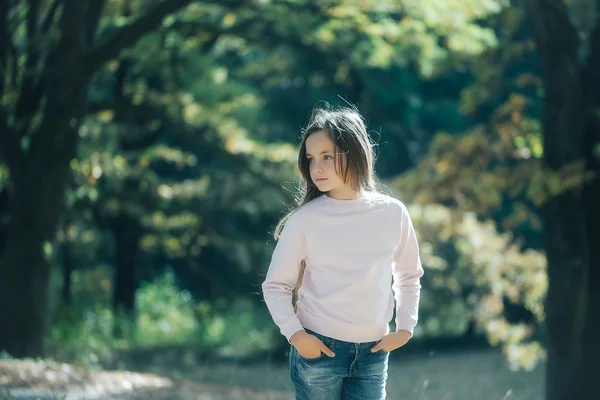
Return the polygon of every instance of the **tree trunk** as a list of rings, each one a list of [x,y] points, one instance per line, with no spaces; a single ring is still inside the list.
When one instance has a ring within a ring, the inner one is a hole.
[[[125,215],[119,215],[112,225],[115,239],[115,272],[113,298],[113,309],[116,315],[122,316],[132,321],[135,315],[135,300],[136,292],[139,286],[139,279],[137,271],[137,258],[141,231],[136,220]],[[118,337],[122,336],[123,331],[117,322],[114,333]]]
[[[594,35],[591,41],[592,45],[590,57],[582,75],[582,83],[584,90],[584,99],[590,106],[588,122],[584,132],[583,145],[586,163],[586,168],[595,174],[595,178],[583,188],[583,200],[586,214],[587,228],[586,234],[588,239],[589,247],[587,278],[587,287],[583,288],[587,296],[587,302],[585,310],[585,323],[582,329],[582,340],[584,348],[584,361],[583,369],[586,375],[585,386],[581,389],[591,397],[600,399],[600,390],[597,381],[597,375],[600,368],[600,320],[598,316],[600,312],[600,151],[600,119],[600,15],[597,13]],[[596,11],[600,13],[600,0]]]
[[[14,194],[11,199],[11,210],[4,249],[0,255],[0,325],[0,349],[5,350],[14,357],[38,356],[43,354],[44,341],[49,321],[49,302],[50,262],[43,247],[52,244],[55,230],[62,211],[63,202],[70,171],[69,162],[75,154],[75,134],[61,136],[66,140],[61,141],[59,146],[48,148],[31,161],[33,165],[22,179],[14,179]],[[43,135],[54,135],[56,132],[39,132]]]
[[[591,252],[596,252],[588,235],[591,215],[584,206],[583,196],[579,193],[567,193],[549,201],[544,210],[545,234],[545,244],[547,257],[549,286],[545,303],[548,359],[546,377],[546,398],[550,400],[569,399],[577,400],[600,398],[600,387],[596,382],[597,369],[592,369],[593,363],[597,366],[600,359],[600,346],[598,342],[600,335],[600,327],[592,315],[598,312],[598,296],[591,291],[591,271],[598,268],[592,262]],[[600,238],[595,238],[597,244]]]
[[[129,316],[133,316],[135,308],[135,295],[139,285],[136,266],[138,249],[139,231],[134,228],[124,226],[120,229],[115,230],[116,252],[116,270],[114,283],[113,304],[115,312],[123,312]]]
[[[71,249],[71,243],[66,239],[62,247],[62,270],[63,282],[61,294],[63,304],[69,306],[72,302],[72,281],[73,263],[73,259]]]
[[[546,370],[546,398],[550,400],[569,400],[600,399],[600,387],[597,383],[597,376],[600,365],[600,321],[597,317],[600,304],[600,177],[596,176],[581,189],[569,191],[553,198],[544,207],[545,241],[549,284],[545,303],[548,359]],[[589,49],[587,60],[581,61],[582,41],[570,20],[568,11],[564,3],[558,0],[528,0],[525,2],[533,34],[540,55],[545,93],[542,126],[544,145],[544,163],[553,170],[558,170],[576,161],[585,161],[587,169],[599,174],[600,166],[591,149],[598,144],[600,137],[598,118],[593,109],[600,105],[599,96],[598,58],[600,54],[600,18],[596,18],[595,33],[588,39]]]
[[[9,204],[9,200],[8,189],[0,189],[0,253],[1,255],[5,245],[9,214],[8,206]]]
[[[0,317],[0,348],[15,357],[25,357],[43,354],[43,343],[48,322],[48,315],[46,307],[48,300],[48,284],[50,276],[50,268],[42,253],[42,240],[38,237],[29,236],[27,229],[12,227],[6,249],[3,253],[0,268],[2,272],[0,279],[0,304],[4,305]]]

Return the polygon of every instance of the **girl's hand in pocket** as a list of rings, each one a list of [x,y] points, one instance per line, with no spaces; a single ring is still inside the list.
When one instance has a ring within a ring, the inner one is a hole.
[[[290,342],[296,349],[301,356],[308,359],[313,358],[318,358],[323,353],[330,357],[334,357],[335,356],[334,352],[330,349],[317,337],[306,332],[303,330],[297,332],[290,338]]]
[[[383,350],[387,352],[390,352],[405,345],[409,340],[412,336],[410,332],[405,330],[401,330],[396,332],[391,333],[383,337],[370,351],[374,353],[380,350]]]

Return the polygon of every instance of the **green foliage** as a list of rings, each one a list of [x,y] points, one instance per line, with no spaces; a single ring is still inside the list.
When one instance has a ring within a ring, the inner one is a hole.
[[[137,293],[137,304],[138,313],[133,342],[140,346],[153,346],[162,345],[173,342],[175,337],[178,342],[187,343],[192,342],[199,331],[199,324],[195,314],[195,306],[191,295],[189,291],[178,289],[173,272],[168,272],[152,283],[144,283]]]
[[[403,201],[412,204],[411,212],[420,234],[424,263],[429,274],[425,276],[423,306],[425,321],[422,328],[425,333],[439,333],[450,327],[455,331],[464,332],[470,323],[486,335],[491,344],[502,346],[512,369],[532,369],[546,355],[539,341],[544,320],[543,302],[547,284],[545,257],[543,253],[530,247],[543,228],[537,209],[553,196],[579,187],[588,177],[579,162],[557,172],[543,168],[541,135],[539,117],[538,81],[533,75],[509,68],[532,54],[532,47],[527,39],[517,36],[524,19],[520,8],[510,7],[487,21],[498,31],[499,45],[481,53],[470,66],[475,81],[461,90],[461,113],[487,117],[460,134],[440,132],[434,137],[427,152],[417,163],[416,167],[391,183]],[[530,232],[525,238],[520,232]]]
[[[522,29],[526,18],[523,9],[519,7],[505,7],[497,14],[486,20],[487,24],[497,32],[498,45],[484,50],[472,62],[469,67],[474,79],[460,90],[461,103],[460,108],[461,112],[467,115],[476,115],[481,106],[492,106],[494,110],[506,101],[506,96],[512,94],[525,94],[534,104],[538,104],[541,88],[540,79],[535,75],[537,71],[532,67],[535,50],[530,37],[522,35]],[[531,66],[525,70],[521,68],[513,68],[514,64],[526,62]],[[539,113],[539,104],[536,109]]]
[[[4,191],[9,189],[10,178],[9,174],[9,170],[6,166],[2,164],[0,159],[0,195]],[[4,217],[2,213],[2,210],[0,210],[0,227],[5,223],[7,221],[3,221]]]
[[[538,125],[527,121],[518,122],[500,123],[490,132],[481,127],[459,136],[441,133],[436,136],[427,155],[420,160],[417,167],[400,178],[397,183],[401,189],[402,195],[420,203],[438,202],[457,207],[463,210],[471,210],[481,215],[488,215],[496,210],[509,198],[513,203],[513,212],[502,221],[504,229],[512,229],[519,224],[527,222],[537,230],[542,228],[534,212],[533,206],[541,206],[550,198],[566,191],[576,189],[592,176],[584,170],[583,162],[576,162],[556,172],[544,167],[537,152],[542,150],[539,141],[539,132],[529,131],[528,127]],[[530,211],[525,214],[521,213],[523,209]]]
[[[484,332],[493,346],[502,344],[512,368],[533,369],[544,354],[540,345],[532,340],[544,318],[542,303],[547,289],[545,254],[534,250],[524,250],[516,243],[511,235],[498,233],[494,221],[480,221],[474,213],[458,211],[438,204],[420,205],[410,204],[409,210],[419,236],[422,259],[426,273],[423,279],[421,314],[423,325],[419,329],[420,334],[437,336],[464,333],[471,320],[480,332]],[[506,302],[523,306],[533,317],[529,320],[511,322],[505,311]]]
[[[48,339],[48,353],[53,358],[63,360],[72,360],[89,367],[94,367],[111,358],[113,348],[118,348],[124,346],[123,341],[115,339],[113,333],[113,327],[116,321],[109,307],[99,305],[83,309],[74,307],[57,314]]]
[[[361,2],[343,1],[324,10],[325,22],[314,29],[307,39],[309,43],[314,41],[323,48],[341,46],[348,49],[350,63],[370,68],[388,68],[394,65],[403,65],[414,62],[423,76],[429,77],[442,71],[457,60],[469,58],[496,44],[495,35],[491,29],[482,26],[476,22],[498,12],[502,6],[502,2],[477,0],[448,2],[403,0],[398,2],[363,1]],[[298,26],[304,32],[311,32],[310,28]]]
[[[111,310],[107,294],[112,291],[106,269],[101,268],[95,270],[77,271],[74,281],[74,298],[78,304],[67,308],[61,307],[56,311],[49,341],[50,353],[53,358],[76,361],[90,367],[94,367],[111,361],[118,351],[140,348],[150,348],[170,346],[189,346],[224,356],[241,356],[269,348],[275,334],[274,329],[268,322],[269,316],[252,302],[241,300],[231,306],[194,300],[189,291],[180,289],[173,272],[167,272],[152,282],[145,282],[136,294],[136,319],[133,323],[124,316],[116,315]],[[109,283],[100,292],[90,297],[90,292],[98,289],[97,281]],[[116,338],[113,331],[116,324],[124,331],[120,338]]]

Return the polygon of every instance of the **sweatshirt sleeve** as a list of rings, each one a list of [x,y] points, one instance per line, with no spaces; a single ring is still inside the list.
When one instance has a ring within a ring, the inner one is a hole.
[[[274,322],[289,342],[292,335],[303,328],[293,309],[292,300],[292,292],[298,279],[301,262],[306,258],[307,250],[306,241],[301,221],[297,214],[292,214],[285,224],[280,234],[278,241],[274,250],[265,280],[262,285],[263,297]]]
[[[394,255],[393,274],[393,289],[396,302],[396,331],[402,330],[406,330],[413,334],[414,328],[417,324],[418,316],[421,284],[420,279],[424,273],[421,263],[417,238],[410,216],[406,207],[402,204],[401,232],[400,243]]]

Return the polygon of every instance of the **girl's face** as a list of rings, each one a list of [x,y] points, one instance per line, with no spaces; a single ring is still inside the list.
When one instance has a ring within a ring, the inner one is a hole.
[[[327,192],[332,197],[338,199],[347,199],[356,197],[356,193],[342,178],[336,170],[336,162],[335,143],[330,139],[329,132],[325,130],[321,130],[313,133],[307,137],[305,146],[306,150],[306,156],[309,162],[310,177],[317,188],[322,192]],[[346,155],[338,151],[337,156],[341,158],[340,166],[344,168],[346,161]]]

